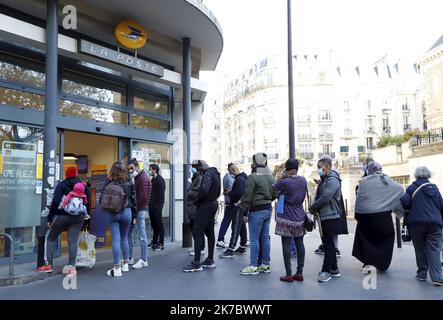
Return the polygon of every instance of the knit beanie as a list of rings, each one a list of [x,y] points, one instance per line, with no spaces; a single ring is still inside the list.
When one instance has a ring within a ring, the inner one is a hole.
[[[73,166],[71,166],[67,168],[65,173],[66,179],[69,179],[77,176],[78,174],[77,167]]]

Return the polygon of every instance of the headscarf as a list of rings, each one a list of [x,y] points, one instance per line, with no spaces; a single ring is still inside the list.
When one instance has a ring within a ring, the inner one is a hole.
[[[379,174],[383,183],[386,185],[388,185],[388,183],[385,178],[385,174],[382,171],[382,167],[380,163],[376,161],[372,161],[368,163],[368,169],[367,167],[368,175]]]

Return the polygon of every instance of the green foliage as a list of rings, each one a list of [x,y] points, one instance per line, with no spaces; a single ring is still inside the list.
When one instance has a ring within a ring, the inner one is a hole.
[[[397,135],[393,136],[389,135],[385,135],[381,136],[377,144],[377,148],[381,148],[394,145],[398,145],[409,141],[412,137],[417,135],[419,131],[414,131],[412,132],[406,133],[402,135]]]

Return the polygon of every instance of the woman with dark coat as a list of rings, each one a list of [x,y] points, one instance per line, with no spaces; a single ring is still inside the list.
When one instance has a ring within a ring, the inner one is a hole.
[[[393,211],[399,214],[403,212],[400,201],[404,188],[382,172],[382,167],[378,162],[373,161],[368,164],[368,175],[360,180],[355,207],[355,217],[357,221],[357,225],[352,254],[366,266],[372,265],[382,272],[389,268],[392,259],[395,237],[395,233],[392,216]]]
[[[414,173],[416,180],[407,189],[401,200],[404,209],[411,211],[405,216],[407,225],[410,231],[416,255],[417,270],[416,279],[420,281],[426,281],[428,272],[434,285],[439,286],[443,286],[442,266],[440,260],[441,243],[443,223],[443,198],[437,186],[429,181],[431,173],[427,167],[418,167]]]
[[[37,272],[44,272],[48,273],[53,272],[52,265],[55,242],[60,234],[64,231],[68,231],[68,244],[69,256],[68,265],[72,267],[66,270],[67,274],[73,277],[76,273],[75,265],[78,247],[77,243],[79,234],[84,224],[85,214],[75,215],[70,215],[60,206],[63,196],[67,196],[73,189],[75,184],[82,182],[78,177],[77,168],[73,166],[67,168],[65,174],[66,179],[57,184],[52,201],[48,217],[48,228],[50,231],[47,238],[47,252],[48,264],[37,268]],[[88,187],[85,187],[85,192],[87,199],[86,207],[89,212],[90,207],[90,192]]]

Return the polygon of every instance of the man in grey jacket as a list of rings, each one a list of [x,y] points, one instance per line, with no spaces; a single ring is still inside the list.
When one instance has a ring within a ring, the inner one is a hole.
[[[313,214],[319,214],[321,222],[322,238],[325,254],[322,268],[318,278],[318,282],[327,282],[333,277],[341,277],[337,264],[336,248],[334,242],[334,236],[340,233],[340,215],[342,211],[340,202],[341,196],[341,180],[338,174],[332,168],[332,158],[325,156],[318,161],[318,172],[322,180],[318,187],[316,198],[314,203],[310,206],[309,211]]]

